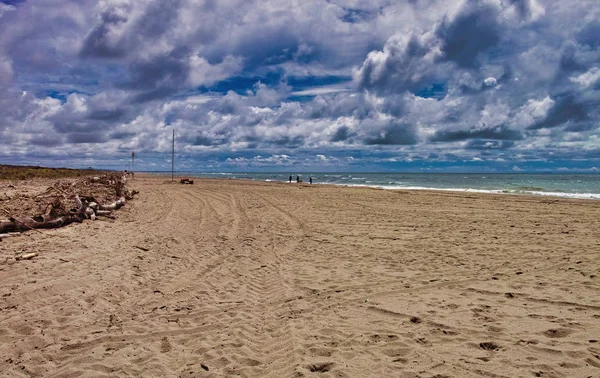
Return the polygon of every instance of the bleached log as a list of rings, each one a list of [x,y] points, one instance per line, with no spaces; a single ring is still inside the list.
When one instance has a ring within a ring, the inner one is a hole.
[[[34,257],[38,256],[38,253],[32,252],[34,253],[29,253],[21,255],[22,256],[17,257],[17,260],[29,260],[33,258]]]
[[[125,205],[126,201],[124,197],[121,197],[120,199],[116,201],[111,204],[107,205],[99,205],[99,210],[116,210]]]
[[[112,214],[112,211],[108,210],[97,210],[96,212],[96,216],[108,216]]]
[[[0,241],[3,238],[13,237],[20,236],[23,234],[20,232],[8,232],[6,233],[0,233]]]
[[[134,195],[139,194],[139,191],[135,190],[128,190],[125,194],[125,198],[128,200],[130,200],[134,198]]]
[[[75,197],[76,205],[77,203],[78,212],[81,213],[83,208],[83,212],[85,212],[84,206],[83,203],[78,194],[76,194]]]
[[[95,213],[93,209],[89,207],[87,207],[85,211],[85,213],[86,217],[92,220],[95,220],[96,218],[96,217]]]

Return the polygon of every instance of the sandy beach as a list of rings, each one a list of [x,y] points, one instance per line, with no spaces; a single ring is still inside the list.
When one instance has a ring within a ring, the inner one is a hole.
[[[139,176],[132,184],[141,194],[117,213],[117,220],[105,219],[3,239],[0,243],[0,376],[13,377],[454,377],[600,377],[600,202],[551,198],[416,191],[401,191],[229,180],[196,180],[194,185],[171,184],[167,177]],[[14,256],[37,251],[34,259],[17,261]]]

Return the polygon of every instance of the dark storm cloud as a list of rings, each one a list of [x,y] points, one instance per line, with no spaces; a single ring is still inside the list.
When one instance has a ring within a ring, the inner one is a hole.
[[[37,136],[31,139],[30,143],[35,146],[46,147],[56,147],[61,145],[65,142],[64,141],[61,137],[55,135],[53,136],[42,136],[44,137]]]
[[[167,54],[158,56],[148,60],[136,62],[130,65],[130,81],[124,84],[125,88],[139,90],[142,92],[134,97],[134,102],[142,102],[164,98],[178,91],[187,80],[189,72],[189,65],[185,59],[190,52],[185,48],[181,48],[176,50],[171,51]]]
[[[524,138],[520,131],[511,129],[505,126],[497,126],[497,127],[477,129],[451,130],[439,130],[428,139],[432,142],[452,142],[470,139],[484,139],[507,140],[519,140]]]
[[[480,64],[479,59],[480,55],[484,53],[499,43],[501,36],[501,28],[498,21],[499,9],[495,6],[487,2],[476,0],[469,0],[454,19],[450,19],[446,16],[435,31],[436,36],[441,39],[442,45],[443,59],[455,62],[460,68],[477,68]]]
[[[349,127],[345,126],[340,126],[330,138],[331,143],[332,142],[337,142],[344,141],[350,137]]]
[[[68,135],[67,139],[69,143],[79,144],[82,143],[89,143],[96,144],[105,142],[108,140],[105,133],[99,132],[86,132],[84,133],[72,133]]]
[[[402,124],[392,124],[387,127],[376,135],[365,138],[364,143],[368,145],[413,145],[417,143],[416,130],[414,126]]]
[[[288,147],[293,148],[300,147],[304,141],[304,137],[300,136],[283,136],[281,137],[269,138],[265,139],[266,144],[272,144],[276,146],[283,147]]]
[[[159,1],[150,1],[140,17],[132,21],[128,17],[133,7],[129,4],[119,4],[119,6],[110,6],[100,14],[100,23],[94,27],[85,39],[80,53],[82,57],[109,58],[122,58],[133,53],[138,49],[142,48],[148,43],[156,40],[174,27],[180,9],[181,1],[175,0],[169,2]]]
[[[531,129],[535,129],[550,128],[582,122],[588,120],[588,115],[586,107],[584,104],[580,103],[576,95],[569,93],[554,98],[555,104],[548,112],[545,118],[529,127]]]
[[[114,8],[110,8],[103,12],[101,16],[101,20],[99,25],[95,26],[83,42],[83,46],[80,53],[84,57],[111,58],[117,58],[124,57],[128,50],[126,45],[119,40],[111,41],[110,36],[111,31],[117,26],[126,22],[128,19],[126,14]]]
[[[576,40],[579,44],[586,45],[593,48],[597,48],[600,47],[600,21],[594,20],[585,25],[575,36]]]
[[[530,0],[509,0],[510,3],[514,5],[518,12],[520,17],[523,19],[527,19],[532,17],[534,15],[535,9],[535,4]]]
[[[571,73],[581,71],[585,69],[585,66],[579,62],[576,55],[577,51],[577,47],[574,43],[570,43],[565,46],[561,56],[558,75],[567,75]]]
[[[402,93],[406,91],[415,90],[431,80],[434,73],[427,69],[432,66],[425,59],[426,55],[431,52],[430,42],[415,34],[388,41],[383,52],[371,52],[357,74],[357,82],[359,89],[373,90],[378,93],[386,94],[393,93]]]
[[[125,121],[127,118],[127,111],[124,109],[113,109],[109,110],[96,110],[91,112],[88,118],[92,120],[107,121]]]
[[[193,145],[198,146],[208,146],[219,145],[225,143],[226,143],[226,139],[222,136],[213,137],[202,135],[197,135],[193,143]]]
[[[143,41],[151,40],[160,37],[174,27],[178,17],[181,5],[181,0],[172,0],[168,1],[151,1],[145,10],[144,14],[137,20],[135,25],[131,34]]]
[[[136,133],[135,132],[121,131],[116,131],[111,133],[110,132],[109,139],[114,140],[126,140],[130,139],[136,135]]]
[[[377,12],[372,10],[367,10],[352,8],[343,8],[343,14],[340,19],[348,23],[356,23],[371,20],[377,17]]]

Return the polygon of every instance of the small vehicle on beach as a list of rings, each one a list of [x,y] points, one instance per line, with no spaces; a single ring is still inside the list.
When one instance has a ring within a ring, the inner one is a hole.
[[[183,184],[194,184],[194,183],[193,179],[187,178],[188,177],[183,177],[180,179],[180,183]]]

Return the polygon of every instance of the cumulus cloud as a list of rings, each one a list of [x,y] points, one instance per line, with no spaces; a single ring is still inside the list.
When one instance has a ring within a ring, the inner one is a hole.
[[[0,7],[0,153],[5,157],[58,154],[83,156],[101,148],[108,159],[133,149],[158,156],[169,149],[168,133],[176,128],[180,152],[218,168],[219,163],[277,165],[294,164],[304,161],[327,163],[371,162],[414,161],[470,160],[503,161],[543,157],[600,159],[593,142],[598,140],[600,112],[600,26],[596,1],[577,0],[566,6],[558,0],[512,0],[336,1],[289,2],[207,1],[103,0],[99,1],[54,0],[50,2],[26,1]]]

